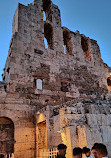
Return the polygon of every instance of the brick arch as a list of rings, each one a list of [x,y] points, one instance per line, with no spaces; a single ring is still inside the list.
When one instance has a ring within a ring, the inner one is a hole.
[[[1,114],[0,112],[0,117],[10,118],[9,119],[11,120],[13,120],[11,121],[15,124],[13,125],[16,126],[15,121],[16,120],[16,122],[19,120],[16,116],[16,115],[17,114],[12,111],[9,112],[9,110],[3,110]],[[15,119],[15,118],[16,118],[16,119]]]
[[[89,39],[86,37],[82,35],[81,38],[81,46],[84,53],[84,59],[87,61],[91,61],[92,60],[91,51],[89,51]]]
[[[46,20],[50,20],[48,21],[52,22],[52,17],[51,4],[51,0],[43,0],[43,11],[44,11],[46,16]]]
[[[0,153],[3,154],[9,154],[14,153],[14,124],[12,120],[10,118],[6,117],[0,117]]]
[[[71,35],[70,31],[66,29],[63,29],[63,39],[65,50],[65,54],[70,54],[71,56],[72,52],[73,47],[72,46]]]
[[[50,25],[52,24],[46,23],[44,25],[44,36],[47,40],[48,46],[48,48],[53,49],[53,44],[54,46],[53,39],[53,27]]]

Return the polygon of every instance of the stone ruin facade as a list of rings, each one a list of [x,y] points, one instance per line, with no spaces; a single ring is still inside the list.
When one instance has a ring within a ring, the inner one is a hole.
[[[8,55],[3,76],[3,82],[0,82],[0,153],[5,154],[9,154],[14,153],[14,158],[35,158],[40,157],[40,149],[50,149],[56,147],[60,143],[64,143],[68,146],[67,153],[67,158],[72,156],[72,148],[78,146],[82,147],[86,146],[91,147],[96,142],[102,142],[107,145],[109,156],[111,156],[111,79],[111,68],[106,65],[101,58],[100,49],[96,41],[78,32],[80,31],[73,32],[65,27],[61,27],[61,22],[60,11],[57,6],[53,4],[50,0],[33,0],[35,1],[27,6],[18,4],[13,20],[12,38],[10,43]],[[47,20],[43,20],[43,14],[44,12]],[[46,48],[46,43],[44,39],[47,41],[48,48]]]

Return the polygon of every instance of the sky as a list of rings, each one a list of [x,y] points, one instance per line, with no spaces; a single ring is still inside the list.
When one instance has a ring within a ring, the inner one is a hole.
[[[74,32],[77,30],[80,31],[80,34],[83,34],[92,39],[96,40],[99,45],[101,53],[101,56],[103,60],[107,65],[111,67],[111,16],[111,0],[52,0],[52,2],[58,6],[61,12],[61,16],[62,26],[64,26]],[[18,3],[21,3],[25,5],[29,4],[33,2],[33,0],[1,0],[0,5],[0,82],[2,79],[2,75],[8,53],[9,45],[12,35],[12,23],[14,14]]]

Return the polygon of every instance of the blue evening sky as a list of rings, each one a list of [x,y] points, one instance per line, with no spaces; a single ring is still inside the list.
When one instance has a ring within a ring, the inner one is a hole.
[[[62,24],[62,26],[66,26],[67,27],[71,30],[75,32],[77,30],[79,30],[81,34],[85,34],[86,36],[91,38],[97,40],[98,43],[100,47],[102,59],[106,63],[111,67],[111,51],[110,53],[111,47],[111,0],[52,0],[52,2],[58,6],[61,12]],[[3,69],[5,66],[6,59],[8,54],[9,44],[11,39],[12,33],[12,22],[14,13],[16,9],[18,3],[22,3],[22,4],[26,5],[33,2],[33,0],[1,0],[0,5],[0,80],[2,80],[1,74],[3,73]]]

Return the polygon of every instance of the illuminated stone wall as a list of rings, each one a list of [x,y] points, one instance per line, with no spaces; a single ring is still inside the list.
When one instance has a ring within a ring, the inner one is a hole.
[[[47,130],[48,144],[48,148],[52,148],[57,146],[58,144],[63,143],[67,145],[67,153],[66,157],[72,157],[72,149],[79,146],[79,147],[83,148],[84,146],[88,146],[89,148],[93,148],[92,147],[95,142],[99,142],[103,143],[107,146],[108,150],[109,156],[111,156],[111,150],[110,152],[111,144],[111,115],[111,96],[107,96],[107,100],[96,100],[96,101],[89,99],[78,98],[63,104],[62,105],[53,107],[54,106],[47,106],[47,107],[40,110],[38,114],[36,114],[36,118],[37,120],[42,116],[40,115],[44,115],[46,122],[47,126],[48,124]],[[35,125],[38,127],[38,124]]]
[[[103,101],[101,104],[97,104],[97,109],[101,110],[107,107],[107,96],[110,92],[111,86],[111,69],[102,61],[100,53],[99,47],[96,41],[79,33],[79,31],[73,32],[67,28],[61,26],[61,20],[60,11],[57,6],[53,4],[50,0],[33,0],[35,1],[27,6],[18,4],[13,20],[12,38],[10,43],[8,55],[3,76],[3,82],[0,82],[0,117],[7,117],[14,123],[14,154],[16,158],[26,158],[24,157],[32,158],[37,156],[37,147],[39,142],[37,140],[37,130],[36,113],[41,109],[50,105],[54,107],[64,103],[70,102],[75,99],[80,98],[88,98],[95,102],[96,100]],[[47,128],[47,139],[46,144],[47,148],[56,147],[60,142],[68,140],[70,145],[67,150],[71,152],[71,148],[78,144],[80,147],[82,137],[75,139],[75,142],[70,141],[69,136],[77,137],[73,135],[72,130],[76,131],[76,127],[69,127],[73,129],[66,128],[67,136],[62,136],[57,131],[61,128],[63,123],[61,123],[59,114],[55,111],[53,120],[51,117],[52,112],[49,112],[45,119],[46,121],[46,126],[42,129]],[[82,123],[83,127],[78,121],[78,131],[82,129],[84,138],[88,139],[85,133],[86,126]],[[84,114],[90,113],[90,108],[95,105],[90,106],[84,103]],[[46,16],[46,20],[43,20],[43,11]],[[43,40],[47,41],[48,48],[46,50],[46,44]],[[106,111],[105,115],[108,116],[109,113]],[[74,115],[69,114],[71,118]],[[102,113],[98,112],[98,116]],[[97,120],[96,115],[94,120]],[[102,133],[101,129],[100,133]]]

